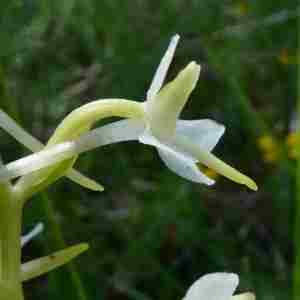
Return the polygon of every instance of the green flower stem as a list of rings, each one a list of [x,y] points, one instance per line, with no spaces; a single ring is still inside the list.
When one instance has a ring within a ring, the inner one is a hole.
[[[294,234],[293,241],[294,239],[294,255],[293,278],[293,287],[292,291],[293,293],[292,297],[294,300],[299,299],[300,293],[300,145],[299,141],[297,146],[298,154],[297,158],[296,181],[295,199],[294,210],[294,222],[293,226]],[[298,54],[298,123],[300,116],[300,51]],[[300,33],[300,23],[299,22],[298,32]],[[299,129],[299,123],[298,125],[298,137],[300,132]]]
[[[0,185],[0,300],[22,300],[24,299],[22,287],[20,280],[21,256],[21,233],[22,207],[19,205],[14,196],[11,183],[9,182]],[[19,116],[17,108],[17,101],[9,96],[6,79],[5,72],[1,66],[0,68],[0,97],[2,106],[16,119],[19,120]],[[0,157],[0,165],[2,165],[2,161]]]
[[[0,300],[24,300],[21,280],[21,236],[22,210],[26,199],[33,195],[33,193],[45,187],[65,174],[74,163],[76,158],[59,163],[32,175],[26,176],[22,179],[13,187],[9,182],[0,185]],[[121,99],[98,100],[87,104],[77,109],[67,116],[50,139],[48,145],[52,145],[64,141],[73,139],[90,129],[93,124],[102,118],[115,116],[119,117],[138,118],[144,118],[144,110],[141,103]],[[83,300],[87,298],[86,297],[80,281],[75,270],[70,266],[71,276],[75,284],[79,289],[79,298]],[[45,265],[50,271],[51,267],[51,255],[50,258],[45,258],[35,262],[43,262],[41,270],[35,268],[34,274],[42,274],[45,270]],[[47,208],[48,220],[53,224],[53,211],[50,205],[49,199],[44,194],[44,198]],[[82,251],[86,249],[85,244],[82,248],[75,248],[70,252],[59,252],[60,254],[69,253],[69,257],[77,255],[78,250]],[[64,244],[59,228],[55,227],[54,232],[59,243]],[[34,178],[39,181],[41,177],[43,181],[36,189]],[[61,260],[57,261],[57,266],[63,262],[64,257],[61,255]],[[25,266],[33,266],[32,262]]]
[[[21,260],[21,231],[22,209],[15,197],[13,193],[6,193],[7,198],[1,197],[0,221],[0,241],[1,263],[1,268],[0,272],[1,276],[0,288],[1,286],[0,295],[0,300],[22,300],[23,298],[22,285],[20,280]],[[2,191],[1,196],[3,196],[4,194]]]

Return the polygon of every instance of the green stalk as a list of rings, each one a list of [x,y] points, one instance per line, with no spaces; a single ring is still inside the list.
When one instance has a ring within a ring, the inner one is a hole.
[[[0,300],[20,300],[24,299],[23,295],[22,286],[20,279],[21,261],[21,240],[20,242],[21,232],[22,208],[16,200],[12,191],[10,183],[0,185],[0,276]]]
[[[67,247],[62,232],[58,223],[55,217],[55,210],[54,206],[47,193],[43,192],[41,195],[42,205],[43,203],[43,209],[47,220],[47,224],[51,232],[50,243],[57,249],[63,249]],[[88,300],[85,289],[83,285],[79,274],[74,263],[70,262],[66,267],[67,271],[70,275],[72,288],[77,292],[73,293],[76,294],[78,300]]]
[[[300,143],[298,143],[297,147],[298,156],[297,160],[296,179],[295,201],[294,214],[294,254],[293,278],[293,286],[292,290],[293,294],[293,299],[298,300],[300,296]],[[300,58],[300,51],[298,54],[298,121],[300,117]],[[298,125],[297,132],[299,137],[299,123]],[[300,25],[298,28],[299,36],[300,38]]]
[[[0,185],[0,300],[24,300],[22,284],[20,280],[21,260],[21,240],[22,207],[18,202],[12,190],[12,186],[10,182],[8,182]],[[17,108],[17,103],[15,99],[10,99],[6,81],[5,73],[0,65],[0,98],[2,101],[2,105],[17,119],[19,119]],[[2,165],[2,161],[0,156],[0,165]]]

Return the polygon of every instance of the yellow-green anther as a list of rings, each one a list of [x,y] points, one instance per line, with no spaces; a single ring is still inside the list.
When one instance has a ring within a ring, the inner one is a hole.
[[[42,275],[51,271],[67,263],[85,251],[89,248],[88,244],[82,243],[51,254],[51,255],[36,259],[26,263],[22,264],[21,271],[21,281],[23,282]]]
[[[189,153],[194,157],[199,160],[200,163],[208,167],[227,178],[237,183],[245,185],[256,192],[258,188],[256,184],[252,179],[238,171],[221,160],[214,155],[210,152],[203,149],[198,145],[194,143],[189,139],[183,136],[177,136],[176,141],[180,147]]]
[[[170,139],[174,134],[177,120],[181,112],[196,84],[198,80],[200,72],[200,66],[194,62],[191,62],[181,71],[175,79],[163,87],[161,91],[150,101],[145,103],[147,116],[147,119],[151,132],[156,136],[163,139]]]

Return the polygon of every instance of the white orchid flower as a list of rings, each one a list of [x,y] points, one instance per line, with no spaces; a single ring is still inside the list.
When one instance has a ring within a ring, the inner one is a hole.
[[[257,186],[253,180],[228,165],[213,155],[211,152],[225,131],[225,127],[212,120],[205,119],[188,121],[179,119],[180,114],[191,93],[195,87],[200,73],[200,66],[194,62],[189,63],[178,75],[175,79],[162,88],[167,72],[180,37],[176,34],[172,39],[168,48],[160,63],[147,93],[147,100],[141,104],[143,108],[143,118],[132,120],[124,120],[112,123],[83,135],[79,139],[55,145],[47,148],[47,149],[11,163],[0,169],[0,181],[23,175],[45,167],[93,148],[112,143],[131,140],[137,140],[144,144],[156,147],[161,158],[169,168],[180,176],[194,182],[203,183],[210,186],[215,182],[199,170],[197,163],[203,164],[235,182],[246,185],[253,190],[257,190]]]
[[[237,287],[239,282],[239,278],[238,275],[231,273],[211,273],[203,276],[192,284],[192,285],[188,290],[183,300],[203,300],[201,299],[210,300],[255,300],[254,294],[250,293],[245,293],[232,296]]]

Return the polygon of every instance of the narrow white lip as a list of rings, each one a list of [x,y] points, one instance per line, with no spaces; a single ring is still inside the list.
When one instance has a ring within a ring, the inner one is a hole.
[[[52,146],[46,149],[27,156],[12,162],[0,168],[0,182],[5,182],[9,179],[15,178],[38,170],[49,166],[61,161],[98,147],[114,143],[125,141],[137,140],[143,131],[145,127],[144,123],[139,120],[131,119],[127,119],[118,121],[93,130],[83,135],[75,141],[69,141]]]

